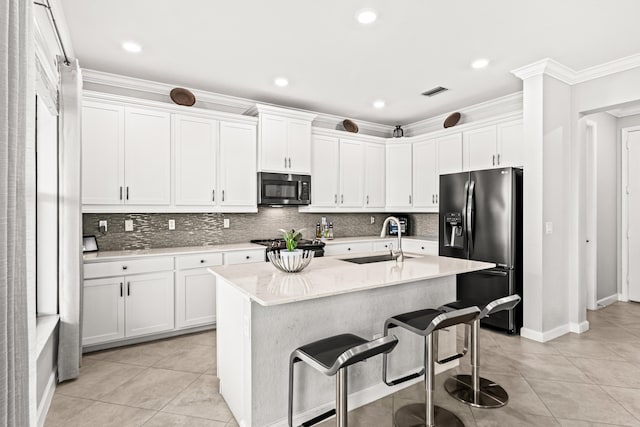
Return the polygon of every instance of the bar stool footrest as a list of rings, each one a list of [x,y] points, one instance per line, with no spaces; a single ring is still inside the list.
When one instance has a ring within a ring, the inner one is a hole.
[[[394,427],[419,427],[426,426],[425,405],[422,403],[416,403],[404,406],[397,410],[394,417]],[[464,427],[464,424],[460,418],[451,412],[439,406],[434,406],[435,426],[458,427]]]
[[[472,380],[471,375],[456,375],[448,378],[445,382],[444,387],[451,396],[460,401],[474,407],[481,408],[497,408],[506,405],[508,401],[508,393],[498,384],[485,378],[480,377],[480,387],[478,392],[474,392],[472,386]]]
[[[299,425],[302,427],[310,427],[321,422],[330,417],[336,415],[336,409],[332,409],[315,417]]]
[[[394,386],[411,380],[423,376],[425,372],[423,368],[422,370],[414,373],[409,374],[405,376],[394,380],[388,381],[385,380],[385,383],[389,386]]]
[[[460,359],[461,358],[465,356],[467,352],[465,351],[462,353],[458,353],[448,357],[440,360],[436,360],[436,363],[441,364],[445,364],[454,360]]]

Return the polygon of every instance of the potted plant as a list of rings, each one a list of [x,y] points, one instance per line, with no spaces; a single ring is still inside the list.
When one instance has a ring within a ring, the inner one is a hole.
[[[286,244],[286,251],[281,249],[280,254],[282,256],[287,256],[300,253],[301,251],[297,249],[298,242],[302,237],[302,233],[303,229],[297,231],[293,229],[289,231],[282,229],[278,230],[283,233],[283,238]]]

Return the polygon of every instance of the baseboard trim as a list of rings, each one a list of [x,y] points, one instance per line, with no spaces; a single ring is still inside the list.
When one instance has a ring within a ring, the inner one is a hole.
[[[617,294],[618,298],[618,301],[625,302],[629,302],[629,299],[625,297],[623,293],[619,293]]]
[[[620,295],[616,293],[610,296],[597,300],[597,305],[600,306],[605,307],[611,304],[620,300]]]
[[[380,399],[424,380],[422,376],[396,386],[390,387],[381,382],[371,387],[349,394],[348,399],[348,409],[350,411]],[[305,411],[294,416],[294,425],[299,425],[303,422],[313,418],[335,407],[335,402],[330,402]],[[455,360],[448,363],[441,365],[436,364],[435,375],[445,371],[459,366],[459,360]],[[268,425],[268,427],[288,427],[288,420],[284,418]],[[406,372],[403,376],[411,372]]]
[[[565,334],[571,332],[570,324],[565,324],[545,332],[536,331],[531,329],[525,328],[521,328],[520,335],[525,338],[539,342],[543,343],[552,340]]]
[[[588,321],[584,321],[579,323],[573,323],[573,322],[569,324],[570,332],[581,334],[589,330],[590,326]]]
[[[38,427],[43,427],[53,398],[56,387],[57,367],[51,373],[44,392],[42,400],[37,410],[37,423]]]

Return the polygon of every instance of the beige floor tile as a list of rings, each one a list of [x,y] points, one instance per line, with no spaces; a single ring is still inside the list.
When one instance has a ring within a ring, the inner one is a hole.
[[[211,420],[161,412],[159,412],[148,421],[145,425],[145,427],[225,427],[229,424],[222,422]]]
[[[636,366],[640,366],[640,343],[628,342],[630,343],[612,343],[607,346],[610,350],[614,352],[622,358],[622,359],[635,364]]]
[[[198,373],[203,373],[216,369],[216,353],[215,348],[211,347],[184,343],[180,343],[180,347],[176,352],[154,364],[153,367],[182,371]]]
[[[616,426],[615,424],[597,423],[590,422],[578,420],[562,419],[556,418],[562,427],[597,427]]]
[[[524,378],[529,379],[538,379],[586,383],[590,383],[593,381],[583,373],[570,362],[566,357],[559,355],[522,354],[517,357],[515,355],[512,359],[516,360],[518,369]]]
[[[475,420],[478,427],[529,426],[555,426],[559,425],[557,421],[553,417],[528,414],[520,412],[509,406],[506,406],[501,408],[485,409],[471,408]]]
[[[63,427],[68,425],[68,420],[74,416],[79,412],[87,408],[92,405],[95,401],[67,396],[55,392],[45,423],[45,427]]]
[[[534,391],[526,380],[522,377],[492,374],[485,377],[498,384],[504,388],[509,397],[507,406],[516,411],[524,414],[545,416],[550,417],[552,415],[542,401]]]
[[[147,422],[155,413],[155,411],[101,402],[94,402],[92,405],[79,412],[74,416],[68,419],[66,426],[71,427],[132,427],[141,426]]]
[[[233,419],[227,423],[225,427],[239,427],[239,426],[235,419]]]
[[[461,403],[451,400],[444,396],[439,396],[436,392],[436,405],[441,407],[456,415],[463,423],[467,427],[472,427],[477,425],[469,407]],[[394,414],[401,408],[406,405],[417,403],[424,404],[424,400],[403,399],[394,397],[393,402],[394,400],[393,412]],[[389,425],[393,427],[393,424]]]
[[[604,390],[627,410],[639,420],[640,420],[640,389],[616,387],[602,386]]]
[[[210,331],[190,334],[176,337],[169,340],[176,343],[182,343],[212,347],[216,347],[216,333],[215,329]]]
[[[508,354],[512,357],[516,354],[559,354],[558,349],[547,343],[541,343],[517,336],[506,336],[506,337],[497,341],[498,346],[500,347],[502,351]],[[480,346],[483,346],[484,342],[480,339]]]
[[[165,340],[123,347],[96,353],[89,353],[86,357],[107,361],[130,364],[148,367],[153,365],[163,359],[177,352],[178,348]]]
[[[126,405],[141,408],[159,410],[163,407],[189,385],[198,378],[197,374],[152,368],[148,369],[125,383],[112,392],[101,397],[100,400],[106,402]]]
[[[505,351],[501,349],[497,351],[481,348],[480,357],[480,363],[482,372],[487,374],[492,373],[520,376],[520,366],[516,359],[509,357]],[[468,374],[470,371],[470,355],[468,354],[460,360],[460,365],[463,372]]]
[[[599,326],[591,328],[590,330],[581,334],[584,338],[595,339],[604,342],[630,342],[637,341],[638,337],[634,335],[618,325],[613,325],[611,326]]]
[[[554,340],[548,344],[552,346],[561,354],[568,357],[576,357],[611,360],[625,360],[617,352],[613,351],[613,346],[618,345],[617,343],[612,343],[611,345],[603,346],[601,342],[590,339],[582,339],[576,336],[576,334],[567,334],[560,339]]]
[[[223,399],[219,393],[219,381],[215,376],[202,375],[188,387],[184,390],[166,406],[161,411],[177,414],[186,415],[226,422],[232,420],[232,414]]]
[[[619,404],[597,385],[536,380],[529,380],[530,385],[554,416],[558,418],[578,420],[600,423],[610,423],[622,425],[637,425],[638,421],[632,416]]]
[[[369,427],[373,426],[388,427],[393,427],[393,397],[387,397],[348,412],[348,425],[351,427]],[[317,425],[317,427],[332,427],[337,424],[334,416]]]
[[[56,389],[56,393],[72,396],[97,400],[103,396],[115,390],[122,385],[142,372],[147,368],[136,366],[103,361],[86,359],[81,369],[79,378],[71,381],[67,381],[58,385]]]
[[[579,369],[583,372],[597,384],[618,387],[623,387],[640,388],[640,368],[631,363],[623,361],[616,361],[579,358],[570,358],[569,360]]]

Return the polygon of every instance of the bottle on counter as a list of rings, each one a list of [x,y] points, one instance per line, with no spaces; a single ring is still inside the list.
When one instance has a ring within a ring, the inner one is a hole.
[[[322,232],[320,223],[317,223],[316,228],[316,238],[321,238],[322,236]]]
[[[328,239],[333,239],[334,237],[334,232],[333,223],[331,222],[329,223],[328,234]]]

